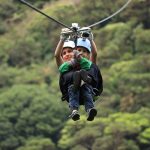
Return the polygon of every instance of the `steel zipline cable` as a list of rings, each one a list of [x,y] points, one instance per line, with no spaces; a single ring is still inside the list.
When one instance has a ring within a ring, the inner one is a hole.
[[[65,27],[66,28],[71,29],[69,30],[75,31],[70,27],[55,19],[49,16],[34,6],[24,0],[19,0],[20,2],[28,6],[41,14],[48,18],[61,25]]]
[[[76,29],[70,27],[55,19],[49,16],[34,6],[24,0],[19,0],[20,2],[28,6],[41,14],[55,22],[63,26],[64,27],[69,29],[74,32],[77,32],[77,30],[74,30]],[[111,15],[93,24],[86,27],[90,28],[102,23],[112,18],[118,14],[126,8],[132,0],[128,0],[121,8]],[[80,32],[80,29],[79,30]]]
[[[90,28],[102,23],[112,18],[118,14],[126,8],[132,0],[128,0],[120,9],[111,15],[93,24],[87,27],[89,27]]]

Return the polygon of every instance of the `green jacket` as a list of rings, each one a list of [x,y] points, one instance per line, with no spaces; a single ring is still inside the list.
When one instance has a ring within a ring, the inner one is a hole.
[[[82,69],[89,70],[92,64],[92,62],[91,61],[87,59],[82,57],[79,61],[80,68]],[[60,73],[63,73],[69,71],[72,66],[71,65],[69,62],[64,62],[59,68]]]

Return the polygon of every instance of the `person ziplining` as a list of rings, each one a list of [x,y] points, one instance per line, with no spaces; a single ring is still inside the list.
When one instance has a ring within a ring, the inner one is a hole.
[[[49,16],[40,10],[24,0],[18,0],[22,3],[28,6],[46,17],[51,20],[59,24],[64,27],[61,32],[60,37],[60,41],[59,41],[55,51],[56,64],[57,64],[60,74],[59,84],[62,95],[62,101],[66,100],[69,104],[69,106],[71,113],[69,117],[76,121],[80,119],[79,109],[80,105],[84,105],[86,111],[88,115],[87,120],[92,122],[97,114],[97,111],[94,106],[95,97],[100,96],[103,90],[103,82],[100,70],[96,64],[97,54],[97,50],[96,45],[93,39],[93,35],[91,29],[91,28],[108,20],[115,16],[125,9],[129,4],[132,0],[128,0],[121,8],[111,15],[89,26],[80,28],[77,23],[73,23],[71,27],[66,25],[63,23]]]
[[[87,120],[89,121],[93,121],[95,116],[97,115],[97,111],[94,107],[94,97],[96,96],[100,96],[103,90],[103,86],[102,77],[99,69],[97,65],[96,64],[97,53],[97,49],[95,44],[93,40],[93,36],[92,32],[88,29],[88,32],[84,32],[76,37],[72,33],[70,37],[71,30],[66,31],[62,31],[60,36],[60,40],[55,51],[55,54],[56,62],[60,72],[60,78],[59,83],[62,94],[62,100],[65,100],[69,102],[69,107],[71,111],[71,113],[70,117],[75,121],[80,119],[80,116],[78,111],[79,109],[79,105],[83,105],[85,106],[85,110],[88,114]]]

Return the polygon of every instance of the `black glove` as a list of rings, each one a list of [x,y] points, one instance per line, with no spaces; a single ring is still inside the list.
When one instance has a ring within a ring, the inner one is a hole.
[[[80,61],[80,59],[82,58],[81,54],[82,56],[82,52],[80,52],[77,50],[73,50],[74,55],[74,59],[78,61]]]
[[[72,61],[68,61],[68,62],[72,68],[76,67],[78,63],[79,62],[75,59],[70,60]]]

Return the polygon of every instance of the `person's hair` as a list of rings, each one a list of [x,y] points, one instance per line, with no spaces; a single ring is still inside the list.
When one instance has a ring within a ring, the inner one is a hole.
[[[78,47],[85,48],[88,54],[89,53],[90,55],[90,52],[86,47],[80,46],[76,46]]]

